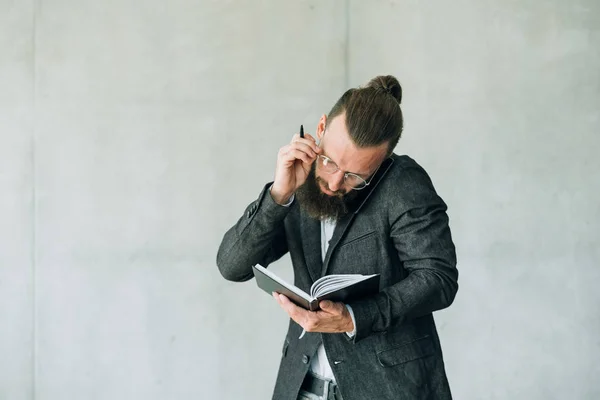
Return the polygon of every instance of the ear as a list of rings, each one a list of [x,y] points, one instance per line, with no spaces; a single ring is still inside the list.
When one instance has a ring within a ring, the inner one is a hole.
[[[319,141],[320,142],[321,141],[325,131],[327,121],[327,117],[324,113],[321,117],[317,126],[317,130],[316,132],[317,138]]]

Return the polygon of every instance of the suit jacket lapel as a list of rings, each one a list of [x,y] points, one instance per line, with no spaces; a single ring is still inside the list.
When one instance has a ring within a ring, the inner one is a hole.
[[[349,227],[355,216],[366,202],[373,192],[383,177],[387,172],[393,163],[393,158],[390,157],[383,162],[375,176],[373,178],[369,188],[362,193],[362,195],[357,198],[351,210],[337,222],[332,238],[329,244],[325,259],[324,260],[320,277],[326,275],[328,268],[331,255]]]
[[[317,280],[322,275],[320,275],[322,267],[321,248],[321,230],[320,221],[309,217],[304,211],[301,211],[301,230],[303,250],[307,267],[313,282]]]
[[[330,258],[332,253],[347,229],[354,218],[355,214],[354,212],[350,212],[337,221],[337,222],[331,239],[329,243],[328,249],[324,260],[320,276],[326,276],[328,267]]]

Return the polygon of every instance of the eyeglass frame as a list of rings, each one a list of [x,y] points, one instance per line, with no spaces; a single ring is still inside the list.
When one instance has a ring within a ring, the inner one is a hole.
[[[343,179],[344,184],[348,184],[346,182],[348,175],[353,176],[363,181],[365,185],[360,187],[355,187],[348,185],[352,190],[358,190],[356,191],[362,190],[369,186],[372,181],[374,177],[377,173],[383,162],[378,165],[378,166],[371,176],[367,180],[363,178],[359,175],[355,173],[342,171],[344,174],[344,181]],[[332,172],[324,171],[328,174],[332,175],[341,170],[337,164],[332,159],[325,155],[319,154],[317,157],[318,162],[321,163],[320,159],[325,159],[337,168]],[[324,136],[325,134],[325,130],[322,136],[319,141],[318,146],[323,149],[322,145]]]

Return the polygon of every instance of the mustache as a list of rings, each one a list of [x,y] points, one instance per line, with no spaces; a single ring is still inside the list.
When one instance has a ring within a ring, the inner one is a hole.
[[[346,193],[343,190],[339,189],[336,191],[331,190],[326,181],[321,178],[317,176],[315,178],[318,184],[322,184],[326,189],[333,193],[332,197],[343,198]]]

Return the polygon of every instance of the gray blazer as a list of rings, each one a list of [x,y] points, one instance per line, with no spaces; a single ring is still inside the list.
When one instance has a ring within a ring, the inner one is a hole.
[[[268,192],[269,184],[265,186],[258,199],[249,205],[241,218],[225,235],[218,251],[217,264],[222,275],[231,281],[245,281],[253,278],[252,265],[259,263],[265,266],[290,252],[296,286],[308,292],[312,283],[323,275],[340,273],[381,274],[380,291],[377,295],[349,303],[353,310],[356,323],[356,335],[350,339],[345,333],[333,334],[309,333],[299,340],[302,328],[291,320],[283,345],[281,362],[273,396],[274,400],[295,400],[301,384],[318,346],[323,343],[332,369],[344,400],[387,399],[451,399],[439,340],[432,313],[451,305],[458,290],[455,248],[451,237],[445,203],[437,194],[426,172],[410,157],[393,155],[382,165],[369,187],[362,191],[352,206],[350,213],[338,221],[324,261],[321,260],[320,222],[307,216],[296,201],[288,208],[275,204]]]

